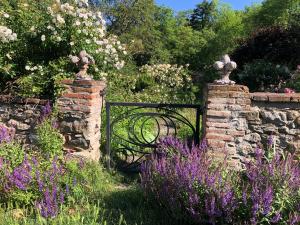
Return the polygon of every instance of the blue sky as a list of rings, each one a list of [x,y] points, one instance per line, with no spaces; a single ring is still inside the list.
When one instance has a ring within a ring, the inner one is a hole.
[[[201,0],[154,0],[158,3],[157,4],[166,6],[170,7],[176,11],[192,9],[195,8],[195,5],[200,3],[203,1]],[[263,1],[261,0],[220,0],[220,2],[227,3],[231,5],[234,9],[242,9],[246,6],[249,6],[253,4],[254,3],[258,3]]]

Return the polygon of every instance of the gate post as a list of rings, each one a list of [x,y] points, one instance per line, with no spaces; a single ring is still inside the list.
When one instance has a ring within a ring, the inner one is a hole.
[[[96,161],[100,159],[100,142],[101,134],[100,130],[101,126],[101,114],[104,98],[103,93],[106,86],[105,82],[92,80],[64,80],[60,82],[65,86],[66,90],[62,96],[57,99],[57,103],[59,115],[59,128],[65,138],[65,150],[70,151],[75,155],[81,156],[88,159]]]
[[[240,139],[244,137],[248,131],[247,114],[251,107],[251,101],[248,87],[241,85],[232,85],[208,84],[204,93],[205,111],[203,117],[203,125],[204,137],[206,138],[210,152],[215,158],[223,158],[224,154],[224,150],[228,154],[228,158],[231,163],[237,165],[242,161],[242,156],[239,152],[239,145],[241,141]]]

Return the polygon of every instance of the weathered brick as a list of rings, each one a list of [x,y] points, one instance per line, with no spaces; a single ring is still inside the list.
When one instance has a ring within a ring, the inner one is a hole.
[[[246,132],[245,134],[245,130],[230,130],[226,132],[226,134],[231,135],[235,137],[241,137],[245,136]]]
[[[230,92],[232,91],[228,92],[228,97],[231,98],[250,98],[250,94],[249,93],[241,92]]]
[[[99,102],[103,102],[99,99],[73,99],[73,104],[87,106],[99,105]]]
[[[228,123],[229,122],[229,118],[220,118],[208,116],[207,115],[206,120],[207,122],[211,122],[224,123]]]
[[[236,99],[224,98],[208,98],[207,103],[210,104],[208,103],[217,104],[234,104],[236,103]]]
[[[208,90],[212,90],[225,91],[236,91],[245,92],[249,92],[249,88],[247,86],[239,85],[220,85],[212,84],[208,84],[207,87]]]
[[[236,104],[243,105],[251,105],[251,100],[249,99],[236,99]]]
[[[295,94],[291,93],[292,94],[284,93],[267,93],[258,92],[254,93],[251,93],[251,99],[254,101],[261,101],[278,102],[300,102],[300,94],[298,93]]]
[[[266,93],[262,93],[258,92],[256,93],[251,93],[250,96],[253,101],[268,101],[268,95],[267,97]]]
[[[80,86],[92,86],[94,87],[99,86],[103,87],[107,85],[105,83],[104,81],[88,80],[75,80],[73,83],[73,85]]]
[[[268,97],[270,102],[289,102],[291,101],[291,97],[289,96],[280,94],[272,95],[269,94]]]
[[[300,94],[294,94],[296,95],[292,95],[291,98],[291,102],[300,102]]]
[[[225,148],[225,144],[227,144],[223,141],[219,140],[215,140],[207,139],[207,143],[209,148],[218,149],[223,149]]]
[[[211,116],[218,117],[227,118],[231,116],[231,112],[229,111],[220,111],[212,110],[208,110],[207,112],[207,116]]]
[[[232,111],[239,111],[243,110],[243,107],[239,105],[227,105],[226,108],[227,110]]]
[[[233,137],[230,135],[214,134],[208,133],[207,135],[206,133],[206,138],[207,140],[211,139],[224,141],[228,142],[229,140],[230,142],[234,141],[234,137]]]
[[[101,89],[101,87],[92,87],[88,88],[78,87],[75,86],[71,88],[73,93],[99,93]]]
[[[240,137],[245,136],[245,131],[239,131],[232,129],[223,129],[217,128],[219,129],[213,128],[207,128],[206,130],[206,134],[219,134],[230,135],[235,137],[242,136]]]
[[[226,131],[228,130],[224,129],[220,129],[212,128],[207,128],[206,130],[206,134],[226,134]]]
[[[228,107],[227,106],[226,104],[215,104],[209,103],[207,106],[208,109],[220,110],[224,110]]]
[[[229,97],[229,93],[228,92],[218,91],[209,91],[208,94],[208,98],[227,98]]]
[[[72,85],[74,81],[73,79],[66,79],[59,82],[62,84],[68,85]]]
[[[97,93],[88,94],[78,93],[64,93],[62,96],[66,98],[84,99],[95,99],[100,98],[99,94]]]
[[[230,124],[228,123],[220,123],[210,122],[206,122],[206,126],[209,127],[225,128],[229,128],[230,126]]]

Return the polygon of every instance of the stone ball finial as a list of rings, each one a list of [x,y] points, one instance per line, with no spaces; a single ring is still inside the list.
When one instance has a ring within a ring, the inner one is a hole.
[[[78,66],[79,70],[79,71],[76,75],[76,80],[92,80],[92,77],[87,74],[87,72],[89,65],[94,64],[95,64],[95,59],[84,50],[83,50],[81,51],[80,52],[78,56],[76,56],[70,55],[69,57],[72,63],[76,64]]]
[[[216,61],[213,66],[214,66],[215,69],[219,71],[221,78],[222,79],[216,80],[213,82],[216,84],[227,84],[231,85],[235,84],[235,82],[230,80],[229,77],[232,71],[237,68],[237,64],[233,61],[232,62],[228,54],[227,54],[223,56],[222,57],[220,61]]]

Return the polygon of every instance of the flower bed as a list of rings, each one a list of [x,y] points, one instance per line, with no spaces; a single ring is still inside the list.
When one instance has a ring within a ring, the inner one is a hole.
[[[147,195],[153,197],[162,205],[170,210],[171,215],[180,219],[184,218],[188,221],[200,224],[299,224],[300,220],[300,171],[299,162],[294,160],[292,155],[283,156],[276,153],[266,158],[261,149],[256,149],[256,155],[255,160],[247,162],[245,171],[232,171],[228,166],[225,159],[223,163],[213,161],[208,155],[206,151],[206,145],[203,144],[199,147],[189,147],[183,143],[176,139],[169,137],[161,141],[159,150],[153,155],[151,159],[143,164],[142,171],[142,185],[144,190]]]

